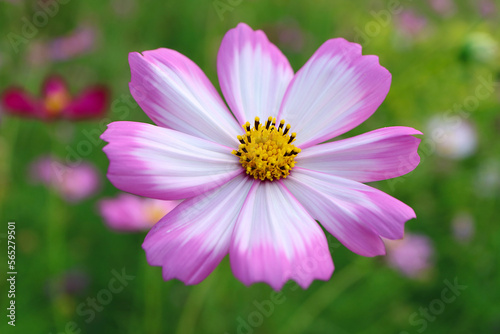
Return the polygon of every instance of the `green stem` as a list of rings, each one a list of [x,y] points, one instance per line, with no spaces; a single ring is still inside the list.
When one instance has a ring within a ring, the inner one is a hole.
[[[151,267],[144,258],[144,271],[145,273],[143,297],[144,295],[144,332],[152,334],[159,333],[161,332],[161,324],[163,303],[162,285],[165,284],[158,272],[157,268]]]
[[[326,283],[306,299],[290,318],[285,328],[280,331],[283,333],[291,334],[298,333],[304,333],[307,328],[318,316],[325,308],[332,304],[332,301],[348,288],[364,277],[367,272],[367,267],[360,263],[360,259],[352,263],[348,266],[342,269],[332,277],[331,282]],[[328,299],[324,297],[328,295]]]
[[[46,244],[49,276],[53,277],[61,274],[64,269],[65,263],[65,255],[68,251],[66,246],[65,235],[67,216],[67,207],[62,201],[57,193],[52,189],[48,189],[45,221],[41,223],[45,224],[46,238]],[[65,320],[59,309],[57,304],[58,296],[52,299],[51,310],[55,327],[60,328],[65,325]],[[55,128],[51,125],[46,125],[51,139],[51,154],[57,153],[60,149],[57,138],[55,136]]]
[[[196,324],[205,299],[211,286],[216,279],[216,273],[212,272],[210,276],[197,286],[193,286],[183,309],[183,311],[180,317],[176,333],[179,334],[190,334],[195,333],[195,326]]]
[[[12,168],[13,160],[13,156],[12,152],[14,151],[17,144],[18,132],[19,134],[20,121],[16,119],[7,119],[5,122],[8,124],[3,124],[4,142],[0,143],[2,145],[3,153],[0,169],[0,173],[5,176],[0,177],[0,203],[3,203],[5,195],[9,193],[9,189],[12,183],[13,177]]]

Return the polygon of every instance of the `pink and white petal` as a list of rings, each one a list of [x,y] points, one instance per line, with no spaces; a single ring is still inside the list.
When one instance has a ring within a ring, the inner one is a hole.
[[[103,86],[95,86],[87,89],[74,99],[67,107],[64,112],[65,116],[70,119],[82,119],[99,117],[107,110],[109,98],[109,90]]]
[[[49,77],[44,81],[44,82],[42,86],[42,93],[43,97],[46,97],[50,95],[65,95],[70,96],[67,84],[64,79],[58,76],[54,75]]]
[[[365,256],[373,256],[385,254],[384,244],[378,235],[369,227],[360,222],[350,214],[349,209],[354,204],[333,198],[331,195],[325,193],[306,182],[307,180],[294,170],[294,172],[287,178],[286,185],[289,190],[308,211],[311,215],[321,223],[326,230],[339,240],[342,244],[355,253]]]
[[[114,186],[124,191],[147,197],[168,200],[175,200],[193,197],[220,186],[227,182],[243,171],[237,158],[231,154],[231,149],[227,147],[180,132],[148,124],[135,122],[112,122],[100,138],[109,143],[103,149],[110,161],[108,173],[108,178]]]
[[[189,285],[199,283],[211,273],[228,252],[232,233],[236,219],[254,180],[241,174],[221,187],[194,198],[189,199],[183,202],[157,223],[148,234],[143,244],[149,265],[163,266],[163,279],[168,280],[176,278]]]
[[[270,42],[262,30],[254,31],[246,24],[240,23],[237,27],[228,31],[222,41],[219,51],[217,61],[218,76],[223,95],[241,125],[248,121],[252,123],[257,115],[264,121],[270,116],[276,117],[285,92],[294,74],[288,60],[276,46]]]
[[[413,136],[423,134],[419,131],[408,127],[387,127],[346,139],[317,145],[303,150],[296,158],[297,166],[307,169],[338,176],[361,182],[372,182],[397,177],[411,172],[420,163],[420,158],[417,152],[421,139]]]
[[[249,285],[256,282],[267,282],[274,290],[280,290],[289,279],[294,279],[302,288],[307,288],[314,279],[328,280],[334,269],[326,238],[320,227],[300,204],[280,182],[256,182],[253,186],[239,215],[233,233],[230,249],[230,261],[234,275],[245,284]]]
[[[343,244],[354,252],[366,256],[380,255],[385,253],[383,244],[378,236],[393,240],[402,238],[404,233],[404,224],[409,220],[416,217],[414,211],[409,206],[381,191],[358,182],[327,174],[296,167],[286,180],[286,186],[291,192],[304,206],[314,218],[319,220],[322,225]]]
[[[193,62],[182,54],[170,49],[158,49],[151,51],[145,51],[142,55],[138,53],[130,53],[129,58],[131,73],[130,91],[137,102],[145,112],[157,125],[175,130],[232,147],[238,145],[237,135],[243,132],[225,105],[218,93],[200,68]]]
[[[1,101],[2,106],[7,112],[21,116],[34,117],[39,118],[43,118],[43,111],[42,104],[35,98],[21,88],[9,88],[2,94]]]
[[[389,90],[391,81],[391,75],[385,68],[380,65],[376,56],[362,56],[360,44],[351,43],[341,38],[336,38],[325,42],[296,74],[286,92],[279,114],[279,119],[284,119],[292,126],[292,130],[298,134],[294,145],[304,148],[320,143],[344,133],[359,125],[372,115],[384,100]]]

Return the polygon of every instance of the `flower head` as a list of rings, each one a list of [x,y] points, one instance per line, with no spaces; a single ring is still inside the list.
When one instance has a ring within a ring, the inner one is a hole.
[[[75,97],[71,95],[65,82],[62,78],[56,76],[52,76],[47,78],[42,88],[41,98],[36,98],[21,88],[13,87],[6,90],[2,95],[1,102],[5,110],[10,113],[20,116],[49,120],[60,118],[75,120],[100,117],[106,111],[109,95],[107,88],[100,86],[89,87]]]
[[[140,197],[128,194],[121,194],[115,198],[103,199],[99,202],[99,210],[107,225],[112,229],[116,231],[141,231],[148,230],[164,216],[178,205],[181,201],[165,201]]]
[[[397,27],[398,31],[405,37],[416,37],[426,28],[427,24],[427,18],[410,9],[411,10],[405,10],[401,13],[399,15],[396,19]]]
[[[437,13],[444,17],[448,17],[454,14],[456,10],[456,6],[454,2],[454,0],[429,0],[429,3],[433,10]]]
[[[43,157],[38,159],[31,165],[30,170],[31,178],[35,181],[43,184],[53,189],[64,199],[69,202],[78,202],[86,198],[91,196],[97,192],[100,186],[100,178],[99,173],[95,167],[89,163],[82,163],[76,166],[67,166],[57,159],[50,157]]]
[[[424,276],[427,270],[431,268],[432,264],[432,258],[434,251],[431,241],[428,237],[424,235],[407,233],[404,238],[405,239],[395,241],[391,240],[385,240],[388,251],[387,259],[390,266],[399,271],[404,275],[411,278],[420,278]]]
[[[452,224],[452,230],[454,238],[458,241],[462,243],[466,243],[470,241],[473,237],[475,232],[475,226],[474,217],[470,213],[466,212],[460,212],[453,217]]]
[[[320,144],[352,129],[372,115],[384,99],[390,87],[391,75],[374,56],[362,56],[360,45],[339,38],[326,41],[295,75],[285,56],[270,42],[262,31],[254,31],[243,23],[227,33],[222,41],[217,60],[219,82],[230,111],[201,69],[186,57],[173,50],[163,49],[130,54],[129,59],[132,74],[130,89],[135,99],[157,126],[132,122],[113,122],[101,137],[109,143],[104,149],[110,161],[108,178],[119,189],[143,196],[166,200],[185,200],[157,223],[148,234],[143,245],[149,264],[163,267],[164,280],[177,278],[188,284],[196,284],[205,279],[228,252],[234,275],[244,283],[265,282],[279,290],[288,279],[293,279],[305,288],[315,279],[328,280],[334,270],[325,235],[315,220],[353,252],[367,256],[385,254],[385,248],[380,236],[395,240],[403,236],[404,222],[416,216],[411,208],[386,194],[362,183],[392,178],[413,170],[420,161],[416,152],[420,140],[412,136],[421,133],[408,127],[383,128],[353,138]]]
[[[492,18],[495,17],[498,11],[497,6],[493,0],[481,0],[477,2],[476,3],[476,7],[477,6],[482,17],[490,17]]]
[[[30,46],[28,56],[29,60],[32,65],[39,65],[51,62],[63,61],[89,53],[96,49],[97,29],[89,25],[83,25],[78,27],[73,31],[66,35],[62,36],[46,41],[34,41]]]
[[[474,154],[477,148],[478,141],[476,131],[473,125],[468,120],[461,120],[458,122],[447,120],[444,115],[437,115],[430,119],[427,125],[428,132],[434,141],[436,152],[439,156],[457,160],[466,158]]]

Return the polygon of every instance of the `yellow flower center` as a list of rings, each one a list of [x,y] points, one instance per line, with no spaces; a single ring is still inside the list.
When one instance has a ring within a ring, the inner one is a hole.
[[[276,125],[276,118],[269,117],[265,125],[259,123],[260,119],[256,116],[253,129],[248,122],[242,126],[246,132],[246,135],[237,137],[240,142],[239,149],[231,152],[240,158],[240,162],[248,175],[263,181],[266,179],[272,181],[275,179],[286,178],[295,164],[295,158],[301,150],[292,144],[297,134],[292,132],[289,136],[290,124],[285,125],[285,121],[281,120],[277,128]]]
[[[154,225],[163,218],[166,214],[166,210],[157,204],[149,204],[147,210],[146,209],[148,221],[152,227]]]
[[[53,116],[57,115],[62,112],[63,109],[68,105],[70,101],[70,97],[66,92],[61,91],[57,92],[49,93],[45,100],[45,105],[46,109],[51,116]]]

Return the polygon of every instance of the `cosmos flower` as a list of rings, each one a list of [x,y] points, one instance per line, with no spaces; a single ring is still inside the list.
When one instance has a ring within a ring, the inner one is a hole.
[[[106,111],[109,97],[107,88],[100,86],[90,87],[86,89],[76,97],[72,97],[65,82],[62,78],[55,76],[49,76],[42,86],[41,98],[34,97],[21,88],[13,87],[6,90],[2,95],[1,102],[5,110],[12,114],[20,116],[49,120],[60,118],[75,120],[100,117]]]
[[[387,261],[391,267],[399,271],[404,275],[411,278],[422,278],[425,274],[432,266],[432,258],[434,251],[431,241],[427,236],[423,235],[406,233],[405,237],[401,240],[385,240],[388,251],[387,252]]]
[[[46,41],[34,41],[30,46],[28,56],[29,62],[34,65],[40,65],[52,61],[63,61],[83,55],[92,52],[96,47],[97,33],[97,29],[89,25],[83,25],[66,35],[62,36]]]
[[[495,17],[498,11],[497,10],[497,6],[493,0],[481,0],[477,2],[475,2],[475,3],[482,17],[489,17],[491,18]]]
[[[428,132],[435,144],[436,153],[441,157],[458,160],[466,158],[474,154],[477,148],[477,134],[475,129],[470,122],[463,119],[458,122],[454,121],[450,121],[443,115],[437,115],[430,119],[427,125]]]
[[[462,243],[466,243],[470,241],[473,237],[475,232],[475,228],[474,217],[470,213],[466,212],[460,212],[453,217],[452,224],[452,230],[454,238],[458,241]]]
[[[401,33],[405,37],[411,37],[413,38],[417,36],[426,28],[427,24],[427,18],[424,16],[419,14],[412,9],[402,11],[396,18],[395,21],[396,21],[397,31]]]
[[[49,42],[50,58],[56,60],[66,60],[92,51],[95,47],[97,34],[96,29],[90,26],[84,26],[77,29],[68,36],[57,38]]]
[[[95,167],[89,163],[84,162],[76,166],[69,166],[64,164],[56,158],[49,157],[42,157],[33,162],[30,168],[31,179],[36,182],[51,188],[55,191],[65,200],[73,203],[78,202],[95,194],[100,189],[100,180],[99,173]]]
[[[115,198],[104,199],[100,200],[98,204],[100,213],[104,219],[105,223],[112,229],[118,231],[141,231],[148,230],[164,216],[179,204],[181,201],[165,201],[140,197],[129,194],[121,194]]]
[[[448,17],[454,14],[456,10],[456,6],[453,0],[429,0],[429,3],[433,10],[437,13],[444,17]]]
[[[109,143],[104,149],[110,161],[108,178],[119,189],[142,196],[166,200],[185,200],[156,224],[148,234],[143,245],[149,264],[163,267],[164,280],[176,278],[190,285],[205,280],[227,253],[235,276],[245,284],[264,281],[278,291],[289,278],[306,288],[315,279],[328,280],[333,272],[333,264],[325,235],[315,219],[349,249],[364,256],[382,255],[386,252],[380,236],[390,239],[403,238],[404,222],[416,216],[411,208],[394,198],[362,183],[396,177],[414,169],[419,164],[417,130],[406,127],[383,128],[352,138],[321,144],[356,127],[372,115],[383,101],[390,87],[391,74],[380,65],[376,56],[361,56],[361,46],[339,38],[326,41],[295,75],[285,56],[270,42],[262,31],[254,31],[243,23],[227,33],[221,44],[217,62],[219,83],[233,116],[201,69],[185,56],[173,50],[163,49],[129,54],[132,75],[130,86],[131,93],[144,111],[157,125],[132,122],[112,122],[101,137]]]

